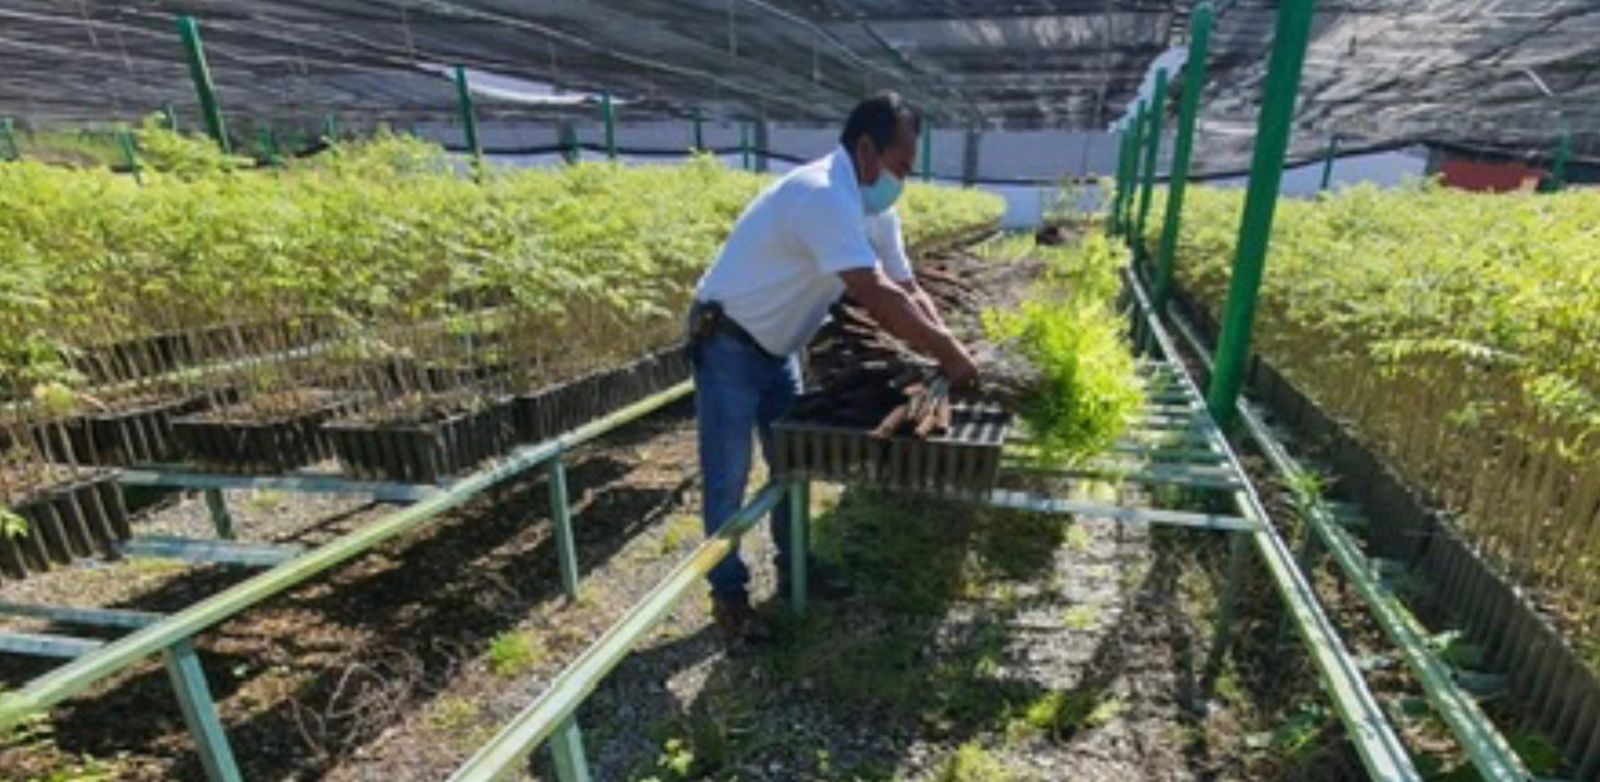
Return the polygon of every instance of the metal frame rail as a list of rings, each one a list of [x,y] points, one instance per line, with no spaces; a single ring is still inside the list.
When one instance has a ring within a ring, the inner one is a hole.
[[[235,782],[242,779],[191,641],[198,634],[274,596],[356,558],[379,545],[418,528],[488,490],[539,465],[547,465],[557,553],[565,594],[577,596],[578,573],[563,459],[565,452],[654,412],[692,393],[692,383],[684,382],[543,443],[521,447],[489,467],[446,486],[419,493],[417,503],[369,523],[322,546],[298,554],[238,584],[165,617],[134,612],[0,604],[0,610],[65,623],[138,629],[111,642],[57,636],[21,637],[0,646],[0,651],[72,657],[71,661],[36,678],[19,689],[0,693],[0,728],[9,727],[155,655],[162,654],[184,718],[197,747],[207,778],[215,782]],[[272,479],[221,477],[135,471],[128,480],[147,485],[196,486],[219,500],[222,487],[271,486],[295,490],[326,491],[361,489],[375,493],[393,485],[311,480],[303,476]],[[212,502],[213,519],[226,509]]]
[[[1310,567],[1313,540],[1326,548],[1392,643],[1396,645],[1423,689],[1429,703],[1456,738],[1484,779],[1493,782],[1523,782],[1534,778],[1515,751],[1478,704],[1477,699],[1463,688],[1454,670],[1428,646],[1427,631],[1378,575],[1378,562],[1368,559],[1325,500],[1315,496],[1305,510],[1308,531],[1302,543],[1301,566]],[[1246,431],[1280,477],[1289,478],[1306,473],[1253,404],[1241,396],[1238,402],[1238,416]],[[1169,311],[1168,318],[1208,372],[1213,364],[1195,330],[1177,314]]]
[[[1369,775],[1376,780],[1418,780],[1422,778],[1331,621],[1327,617],[1305,575],[1300,570],[1288,546],[1274,528],[1255,489],[1248,483],[1232,497],[1241,514],[1258,523],[1250,536],[1309,651],[1336,710]],[[1146,335],[1179,370],[1182,386],[1198,396],[1199,390],[1137,276],[1125,268],[1123,277],[1134,296]],[[1217,435],[1239,474],[1245,474],[1227,440],[1218,431]]]
[[[1226,438],[1211,418],[1200,393],[1137,283],[1129,276],[1137,301],[1139,321],[1162,355],[1145,366],[1155,385],[1152,412],[1114,452],[1159,463],[1188,462],[1215,468],[1229,481],[1189,470],[1161,473],[1145,467],[1124,474],[1131,482],[1229,492],[1239,512],[1234,516],[1159,509],[1142,509],[1000,489],[983,494],[955,493],[951,496],[1003,508],[1243,533],[1234,540],[1253,541],[1265,560],[1367,769],[1374,779],[1417,781],[1421,778],[1295,562],[1287,546],[1267,522],[1267,514]],[[563,782],[589,782],[591,775],[575,712],[600,683],[701,580],[767,512],[782,500],[791,503],[791,607],[802,612],[806,605],[805,561],[809,546],[809,479],[792,476],[786,486],[768,484],[713,537],[701,545],[551,682],[545,692],[508,722],[449,778],[454,782],[485,782],[515,772],[537,747],[548,742],[558,778]],[[1068,480],[1116,475],[1115,469],[1058,472]],[[1219,620],[1216,645],[1226,645],[1228,611]],[[1139,442],[1140,434],[1157,434],[1160,443]]]

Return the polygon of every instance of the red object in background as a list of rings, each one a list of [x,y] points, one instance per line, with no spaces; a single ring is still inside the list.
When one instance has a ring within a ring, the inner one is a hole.
[[[1462,160],[1446,160],[1440,166],[1441,179],[1445,186],[1474,191],[1489,192],[1506,192],[1536,189],[1539,183],[1547,174],[1546,170],[1517,163],[1499,163]]]

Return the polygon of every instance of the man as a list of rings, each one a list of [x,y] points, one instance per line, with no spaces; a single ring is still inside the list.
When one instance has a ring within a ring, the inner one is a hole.
[[[751,463],[752,433],[758,432],[765,458],[771,463],[772,425],[802,390],[798,354],[823,323],[830,306],[848,292],[882,327],[917,351],[935,359],[954,386],[974,381],[978,372],[965,348],[946,330],[931,299],[915,284],[893,206],[914,166],[921,115],[892,92],[863,100],[851,113],[833,153],[795,169],[766,188],[741,214],[721,253],[698,285],[690,325],[695,375],[700,460],[704,481],[704,528],[711,536],[742,506]],[[748,571],[736,551],[710,573],[715,620],[733,641],[765,641],[767,631],[747,599]],[[788,505],[781,502],[770,523],[779,552],[780,580],[787,580]],[[822,597],[836,596],[846,588],[833,572],[817,567],[808,583]]]

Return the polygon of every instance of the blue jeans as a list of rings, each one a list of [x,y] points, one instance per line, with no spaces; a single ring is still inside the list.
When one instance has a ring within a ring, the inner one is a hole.
[[[798,358],[775,358],[736,337],[720,333],[695,342],[693,351],[700,466],[703,477],[703,517],[706,536],[712,535],[742,507],[752,461],[752,434],[758,435],[769,468],[774,463],[772,424],[786,411],[802,389]],[[744,596],[750,573],[736,549],[708,574],[712,589],[717,595]],[[789,546],[788,502],[780,502],[771,515],[771,532],[779,552],[779,562],[785,564]]]

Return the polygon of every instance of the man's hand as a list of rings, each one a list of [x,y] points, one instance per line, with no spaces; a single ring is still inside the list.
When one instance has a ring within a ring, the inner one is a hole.
[[[839,273],[849,295],[866,309],[873,319],[892,335],[906,342],[914,349],[936,360],[953,386],[965,386],[977,381],[978,370],[967,350],[941,324],[929,317],[907,292],[894,284],[879,270],[862,268]]]

